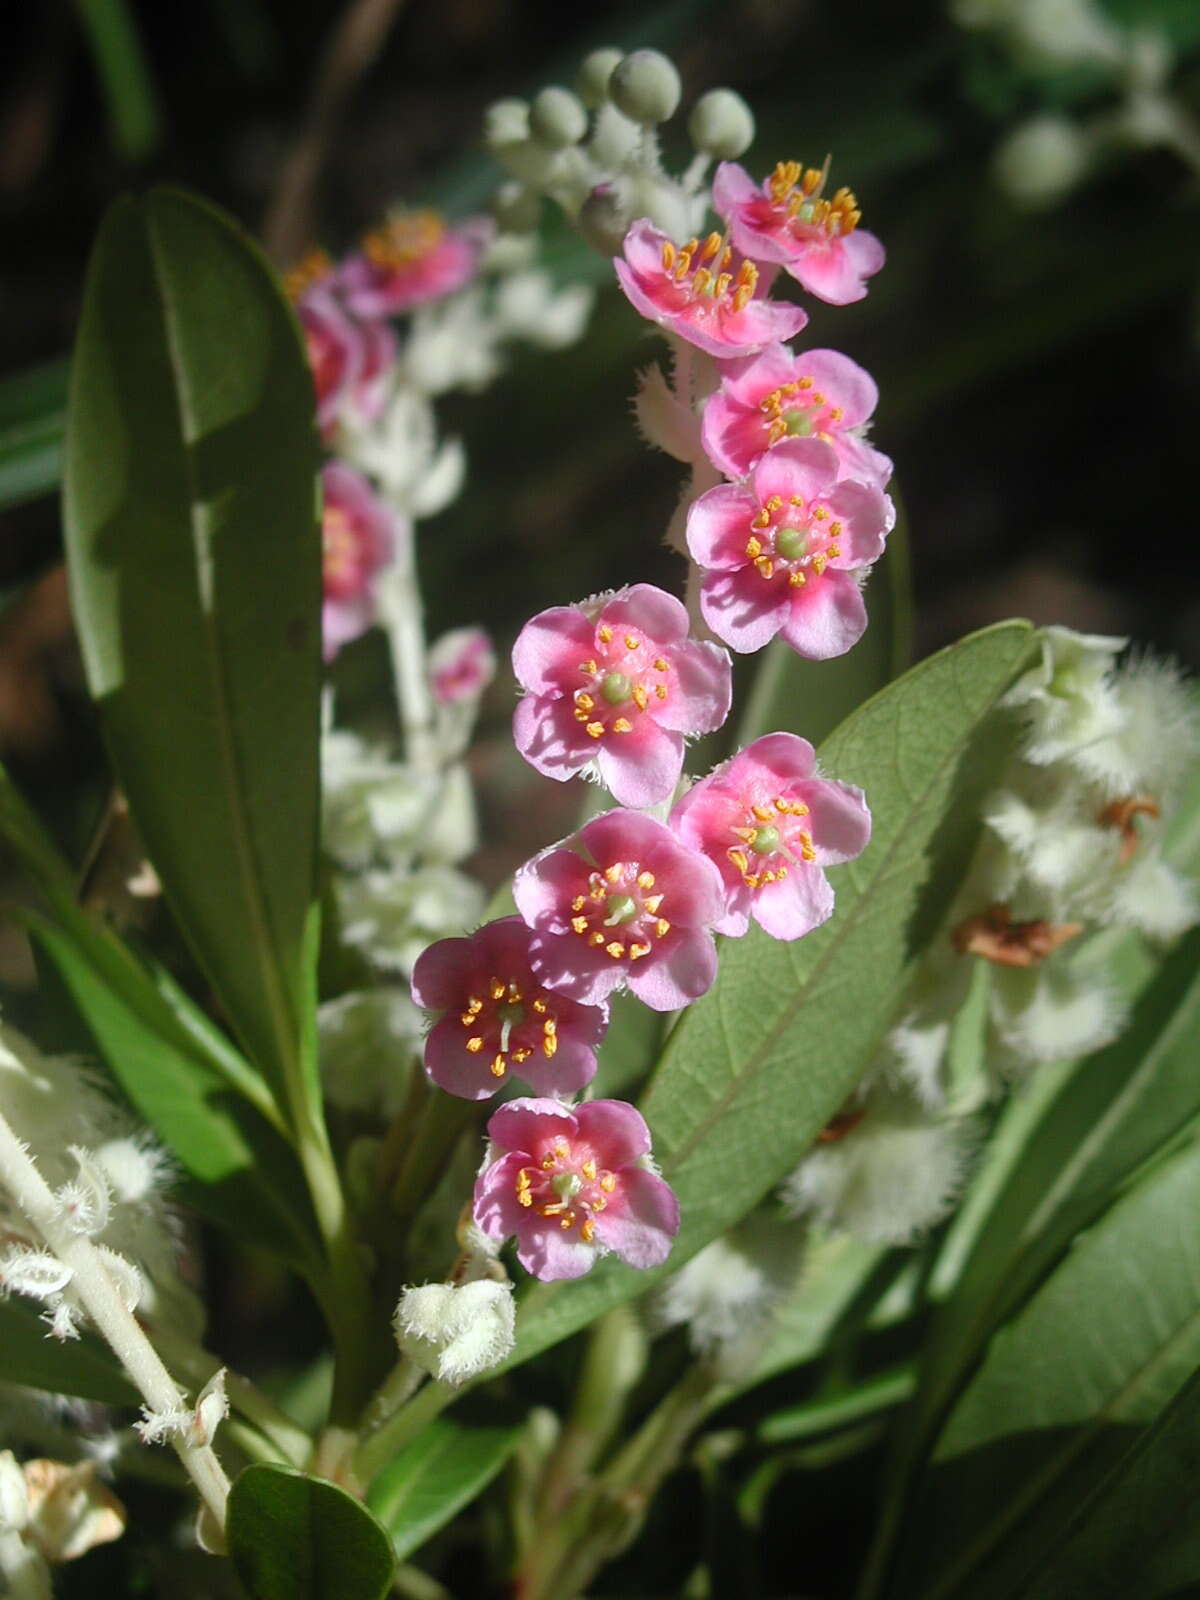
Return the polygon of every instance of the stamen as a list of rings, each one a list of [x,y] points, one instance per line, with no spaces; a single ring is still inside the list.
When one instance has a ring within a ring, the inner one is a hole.
[[[479,1053],[482,1049],[485,1042],[481,1036],[473,1036],[466,1041],[466,1049],[473,1054]]]
[[[490,1069],[492,1075],[497,1078],[504,1077],[506,1070],[506,1060],[504,1054],[498,1053],[491,1062]]]
[[[637,881],[638,886],[644,890],[648,890],[653,888],[656,880],[653,873],[647,870],[644,870],[638,874]]]

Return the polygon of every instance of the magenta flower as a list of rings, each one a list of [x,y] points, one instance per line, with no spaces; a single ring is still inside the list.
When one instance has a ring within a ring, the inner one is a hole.
[[[543,1095],[571,1095],[591,1080],[597,1071],[596,1051],[608,1026],[608,1007],[582,1004],[546,989],[534,974],[530,963],[531,930],[515,915],[486,924],[470,937],[442,939],[423,952],[413,968],[412,992],[417,1005],[443,1014],[426,1039],[424,1061],[429,1078],[449,1093],[467,1099],[483,1099],[497,1092],[512,1071]]]
[[[817,777],[813,747],[803,739],[781,731],[758,739],[688,791],[674,807],[668,824],[684,843],[708,857],[721,873],[727,906],[715,931],[736,936],[746,933],[751,916],[769,935],[782,940],[798,939],[826,920],[833,911],[834,896],[823,869],[856,858],[869,842],[872,821],[860,788]]]
[[[331,290],[322,282],[306,290],[296,303],[296,312],[304,337],[316,394],[318,424],[324,438],[328,438],[336,422],[338,409],[360,379],[366,354],[359,326],[349,318]]]
[[[718,646],[689,639],[687,610],[677,599],[650,584],[635,584],[601,600],[545,610],[524,626],[513,648],[513,670],[526,692],[514,715],[514,739],[523,756],[543,775],[563,781],[593,765],[619,804],[646,807],[670,796],[682,770],[684,735],[713,731],[723,724],[731,702],[731,667],[727,653]]]
[[[806,289],[829,304],[843,305],[865,297],[865,281],[884,265],[885,252],[877,237],[857,227],[861,215],[853,192],[842,186],[828,201],[822,196],[826,173],[794,162],[779,163],[760,188],[738,164],[726,161],[718,167],[713,186],[713,207],[726,221],[737,249],[757,260],[779,264]]]
[[[432,646],[429,653],[430,678],[435,700],[443,706],[477,701],[495,676],[496,660],[490,636],[483,628],[468,627],[449,631],[440,637]]]
[[[365,478],[345,463],[336,460],[326,463],[322,475],[324,501],[322,529],[324,594],[322,624],[325,658],[332,659],[343,645],[363,633],[375,620],[375,584],[379,573],[391,560],[399,530],[396,515],[376,496]]]
[[[397,315],[456,291],[473,278],[493,229],[486,219],[475,219],[450,229],[439,214],[430,210],[394,214],[379,228],[365,235],[361,253],[348,256],[339,272],[340,287],[350,310],[367,319]]]
[[[746,483],[721,485],[699,497],[688,512],[688,548],[704,572],[701,590],[701,612],[712,631],[739,652],[758,651],[778,632],[801,656],[824,660],[844,653],[861,637],[866,625],[866,611],[856,576],[879,557],[894,516],[890,502],[876,484],[839,480],[837,451],[818,439],[787,440],[764,453]]]
[[[498,1109],[488,1121],[490,1161],[475,1183],[473,1220],[486,1236],[499,1242],[516,1235],[518,1260],[527,1271],[545,1281],[575,1278],[588,1272],[599,1255],[612,1252],[633,1268],[650,1269],[666,1260],[679,1225],[678,1203],[669,1186],[649,1168],[650,1137],[645,1121],[633,1107],[615,1100],[593,1100],[571,1109],[552,1099],[517,1099]]]
[[[394,329],[386,321],[370,320],[355,324],[360,344],[361,355],[357,372],[351,384],[349,397],[358,416],[365,422],[374,422],[381,416],[390,394],[398,355],[398,341]]]
[[[815,437],[833,446],[838,455],[840,476],[886,485],[892,473],[892,462],[863,438],[879,396],[874,380],[852,360],[833,350],[814,350],[797,354],[776,342],[757,355],[723,364],[720,389],[708,399],[703,415],[702,440],[709,459],[729,478],[742,478],[766,450],[789,438]]]
[[[719,872],[705,857],[683,846],[666,826],[638,812],[614,809],[589,821],[572,839],[542,851],[515,874],[513,891],[518,910],[535,935],[530,947],[533,970],[547,987],[587,1004],[599,1004],[618,986],[625,985],[650,1008],[662,1011],[679,1009],[709,990],[718,969],[711,927],[723,913],[724,897]]]
[[[755,297],[760,275],[753,261],[743,259],[739,265],[721,235],[712,232],[702,244],[694,239],[679,248],[645,218],[633,223],[624,239],[624,258],[613,258],[618,278],[627,298],[643,316],[716,357],[727,358],[751,354],[772,341],[789,339],[807,324],[807,315],[800,307]]]

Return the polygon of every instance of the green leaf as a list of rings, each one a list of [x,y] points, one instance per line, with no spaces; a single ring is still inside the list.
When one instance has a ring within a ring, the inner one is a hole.
[[[891,491],[897,505],[897,520],[883,556],[872,572],[865,594],[870,620],[864,637],[847,654],[830,661],[811,661],[797,655],[781,638],[776,638],[763,653],[738,728],[736,746],[740,748],[769,731],[791,731],[819,744],[858,707],[906,670],[911,658],[911,575],[906,515],[893,484]]]
[[[918,1593],[926,1600],[955,1596],[992,1600],[1020,1592],[1066,1519],[1122,1457],[1139,1430],[1151,1424],[1200,1362],[1200,1258],[1193,1221],[1200,1212],[1200,1146],[1192,1142],[1158,1167],[1123,1197],[1076,1245],[1017,1316],[997,1334],[975,1379],[963,1394],[939,1440],[920,1498],[906,1522],[906,1548],[896,1565],[898,1594]]]
[[[593,1096],[628,1097],[632,1088],[648,1075],[655,1063],[662,1044],[664,1018],[628,994],[614,996],[610,1004],[610,1020],[607,1032],[598,1052],[598,1067]]]
[[[226,217],[193,197],[159,188],[140,201],[118,200],[103,225],[91,264],[72,373],[67,446],[65,516],[73,605],[92,693],[100,707],[113,764],[177,921],[192,945],[235,1031],[286,1105],[318,1104],[313,1041],[321,589],[312,386],[297,327],[266,260]]]
[[[608,1260],[576,1284],[538,1286],[523,1300],[516,1361],[573,1332],[611,1305],[642,1292],[747,1213],[797,1162],[861,1077],[892,1019],[914,956],[913,929],[937,925],[952,888],[938,855],[956,830],[944,826],[963,780],[973,782],[980,752],[995,741],[985,719],[1028,656],[1029,625],[1013,622],[984,630],[922,663],[851,716],[820,750],[825,772],[865,788],[874,817],[872,843],[859,859],[836,872],[837,908],[829,923],[793,944],[773,941],[757,930],[722,947],[720,976],[710,993],[688,1009],[674,1030],[643,1104],[663,1173],[680,1198],[682,1226],[671,1260],[655,1273],[639,1273]]]
[[[139,1394],[128,1381],[111,1351],[88,1334],[70,1342],[55,1340],[40,1317],[19,1299],[0,1303],[0,1345],[3,1381],[111,1405],[137,1405]]]
[[[1196,1372],[1154,1424],[1122,1458],[1092,1496],[1066,1523],[1062,1538],[1021,1593],[1024,1600],[1061,1600],[1075,1594],[1091,1600],[1161,1600],[1193,1593],[1200,1587],[1200,1527],[1196,1515],[1198,1472],[1200,1468],[1200,1372]]]
[[[500,1470],[521,1434],[520,1426],[473,1426],[445,1416],[436,1418],[375,1477],[366,1502],[391,1535],[397,1558],[405,1559],[483,1491]]]
[[[158,139],[159,121],[156,94],[128,0],[76,0],[90,46],[103,93],[115,148],[128,159],[139,160],[152,151]]]
[[[55,489],[61,479],[66,398],[67,366],[61,362],[24,372],[0,382],[0,508],[23,503]]]
[[[381,1600],[390,1588],[396,1564],[386,1532],[360,1501],[330,1482],[279,1466],[256,1464],[245,1469],[235,1481],[228,1500],[226,1535],[232,1561],[252,1600]]]

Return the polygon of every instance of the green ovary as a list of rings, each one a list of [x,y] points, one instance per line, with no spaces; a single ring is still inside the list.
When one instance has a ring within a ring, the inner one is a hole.
[[[801,559],[806,555],[808,542],[806,532],[790,527],[783,527],[775,534],[775,549],[778,555],[784,559],[790,561]]]

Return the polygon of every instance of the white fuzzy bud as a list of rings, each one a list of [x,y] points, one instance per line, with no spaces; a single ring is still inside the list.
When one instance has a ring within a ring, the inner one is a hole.
[[[117,1201],[129,1204],[139,1204],[156,1198],[169,1180],[171,1168],[169,1160],[161,1148],[144,1136],[129,1136],[108,1141],[92,1152]]]
[[[494,153],[505,146],[528,139],[530,131],[530,108],[525,101],[514,98],[497,100],[487,108],[484,115],[483,141],[488,150]]]
[[[390,1120],[403,1106],[410,1080],[409,1065],[420,1052],[423,1033],[423,1017],[407,992],[399,988],[352,991],[322,1005],[318,1011],[321,1075],[329,1101],[347,1111],[377,1111]]]
[[[1033,210],[1053,206],[1067,195],[1085,174],[1089,163],[1089,142],[1076,124],[1064,116],[1046,113],[1031,118],[1012,131],[994,154],[992,168],[995,181],[1015,204]]]
[[[609,82],[613,72],[623,59],[625,53],[617,47],[602,47],[594,50],[584,59],[577,74],[576,87],[580,97],[587,107],[594,110],[601,106],[607,98]]]
[[[1153,852],[1140,847],[1132,858],[1116,876],[1108,902],[1108,915],[1115,925],[1135,927],[1152,939],[1163,941],[1172,940],[1200,920],[1200,913],[1195,886]]]
[[[27,1525],[29,1512],[25,1477],[19,1464],[10,1450],[0,1451],[0,1531],[22,1532]]]
[[[531,134],[540,143],[551,149],[562,149],[577,143],[586,135],[588,123],[587,111],[578,97],[569,90],[558,86],[549,86],[538,93],[530,107],[529,124]]]
[[[665,1326],[687,1324],[691,1346],[699,1353],[709,1354],[743,1343],[755,1335],[797,1276],[802,1237],[796,1228],[755,1218],[705,1247],[661,1288],[652,1305],[653,1319]]]
[[[681,97],[681,84],[678,72],[669,58],[657,51],[645,49],[626,55],[614,68],[608,83],[608,94],[613,103],[625,116],[642,125],[655,125],[666,121],[674,115]]]
[[[485,1279],[460,1285],[432,1284],[404,1289],[392,1323],[399,1346],[413,1361],[445,1383],[457,1384],[494,1368],[512,1351],[515,1337],[515,1312],[511,1284]]]
[[[1200,708],[1195,697],[1195,686],[1183,679],[1175,664],[1150,656],[1140,656],[1121,665],[1110,682],[1116,713],[1115,725],[1102,737],[1087,741],[1071,754],[1071,762],[1115,797],[1147,791],[1161,801],[1193,767],[1200,752]]]
[[[1038,665],[1022,676],[1004,698],[1003,704],[1021,709],[1028,726],[1024,754],[1031,762],[1041,766],[1063,758],[1080,748],[1116,732],[1124,718],[1108,680],[1117,655],[1128,641],[1122,638],[1082,634],[1053,625],[1040,631],[1041,658]]]
[[[103,1231],[109,1220],[111,1205],[110,1189],[102,1169],[91,1152],[78,1145],[70,1145],[69,1152],[77,1163],[78,1176],[73,1182],[62,1185],[55,1193],[61,1219],[72,1232],[93,1238]]]
[[[695,148],[718,160],[735,160],[749,148],[755,136],[755,123],[752,111],[740,95],[727,88],[715,88],[702,95],[693,106],[688,119],[689,135]]]
[[[1079,979],[1067,967],[1045,965],[1023,969],[994,967],[989,998],[991,1019],[1001,1049],[990,1058],[999,1070],[1015,1076],[1028,1066],[1068,1060],[1100,1048],[1118,1035],[1124,1020],[1124,1009],[1116,997],[1104,987]]]

